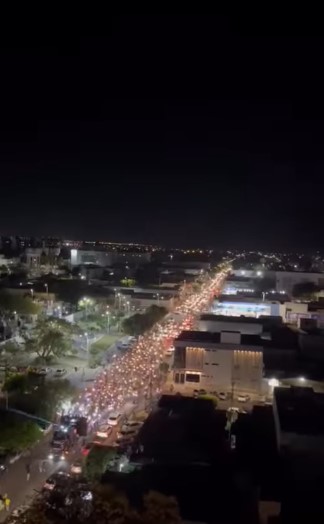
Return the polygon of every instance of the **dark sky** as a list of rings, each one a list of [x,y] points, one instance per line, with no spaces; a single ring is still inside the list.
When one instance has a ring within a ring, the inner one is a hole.
[[[324,176],[324,130],[323,39],[314,27],[286,22],[279,27],[266,17],[254,25],[248,17],[162,16],[112,17],[103,30],[37,33],[2,36],[0,53],[1,75],[0,167],[1,179],[0,231],[4,233],[51,235],[78,238],[152,242],[167,245],[284,248],[324,247],[323,222]]]

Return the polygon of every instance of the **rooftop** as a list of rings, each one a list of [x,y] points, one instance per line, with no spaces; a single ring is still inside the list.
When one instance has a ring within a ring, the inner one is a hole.
[[[239,316],[234,316],[220,315],[209,313],[205,313],[200,316],[200,320],[211,321],[217,321],[231,323],[236,323],[236,322],[252,324],[263,324],[264,320],[265,317],[259,318],[247,317],[243,315]]]
[[[300,387],[291,387],[289,388],[275,388],[274,395],[276,405],[281,428],[285,432],[291,432],[306,435],[324,435],[324,394],[314,392],[312,388]]]
[[[214,333],[206,331],[182,331],[174,342],[181,341],[196,342],[216,344],[221,344],[221,333]],[[263,341],[259,335],[241,334],[241,345],[246,345],[263,346]],[[225,332],[231,332],[229,330]]]

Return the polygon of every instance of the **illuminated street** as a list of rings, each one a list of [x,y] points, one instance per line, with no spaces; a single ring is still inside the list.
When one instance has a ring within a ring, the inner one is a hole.
[[[163,360],[165,352],[172,344],[174,338],[178,336],[181,331],[191,328],[195,317],[200,313],[209,309],[210,304],[215,294],[218,294],[225,274],[221,272],[207,282],[203,284],[199,293],[194,293],[184,299],[181,304],[177,306],[175,312],[168,315],[143,336],[139,337],[138,341],[124,354],[115,358],[115,360],[95,381],[92,388],[88,389],[80,395],[79,401],[73,408],[72,413],[86,415],[91,428],[101,421],[113,410],[123,411],[126,405],[138,406],[145,400],[149,402],[160,390],[161,385],[160,380],[159,366]]]

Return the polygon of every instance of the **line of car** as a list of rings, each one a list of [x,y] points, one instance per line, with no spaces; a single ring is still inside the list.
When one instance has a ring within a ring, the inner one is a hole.
[[[219,400],[223,401],[230,400],[232,397],[231,393],[223,392],[212,391],[211,393],[210,391],[210,395],[217,397]],[[193,392],[193,394],[194,398],[198,398],[199,396],[203,396],[208,394],[207,390],[202,389],[198,390],[196,388]],[[238,401],[243,403],[248,402],[251,400],[250,396],[245,394],[240,394],[236,397]]]

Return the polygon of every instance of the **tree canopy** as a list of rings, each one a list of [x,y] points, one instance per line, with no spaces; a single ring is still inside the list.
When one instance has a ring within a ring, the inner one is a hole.
[[[16,295],[3,291],[0,294],[0,310],[3,310],[7,312],[12,312],[16,311],[17,314],[24,315],[32,314],[37,315],[40,311],[40,305],[32,301],[32,299],[28,297],[24,297],[20,295]]]
[[[167,309],[164,307],[153,305],[147,309],[145,313],[141,314],[138,313],[127,318],[122,322],[122,328],[125,333],[129,335],[137,336],[142,334],[153,326],[157,322],[163,318],[167,314]]]
[[[40,379],[35,387],[35,377],[29,376],[23,385],[25,394],[21,394],[19,390],[12,393],[10,397],[10,406],[35,416],[38,416],[50,421],[54,421],[57,412],[62,412],[66,403],[71,402],[75,395],[75,387],[71,385],[67,379],[46,380],[46,383]]]
[[[6,417],[0,426],[0,448],[5,451],[12,452],[17,452],[22,451],[33,445],[42,435],[40,428],[36,423],[29,421],[23,421],[20,419]]]
[[[133,507],[129,500],[122,492],[118,492],[113,486],[96,485],[92,487],[93,499],[91,503],[86,504],[79,498],[73,499],[73,504],[65,505],[66,493],[62,492],[50,494],[50,499],[55,499],[56,510],[50,509],[44,499],[37,499],[28,509],[23,516],[23,520],[24,524],[49,524],[61,522],[65,522],[68,524],[78,524],[86,521],[104,524],[180,524],[182,520],[179,511],[178,503],[174,497],[168,496],[157,492],[151,491],[144,495],[140,509]]]
[[[75,328],[72,324],[60,319],[40,319],[34,329],[31,337],[26,338],[25,345],[25,350],[30,353],[36,353],[38,357],[46,361],[50,360],[53,356],[61,356],[72,350],[72,342],[71,338]]]

